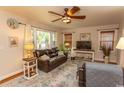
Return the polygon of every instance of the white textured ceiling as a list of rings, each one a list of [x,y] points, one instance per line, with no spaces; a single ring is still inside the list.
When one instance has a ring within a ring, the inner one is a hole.
[[[55,28],[65,29],[74,28],[89,26],[105,25],[112,24],[116,24],[120,23],[122,15],[123,15],[124,11],[124,7],[118,6],[120,7],[116,6],[80,6],[81,10],[74,15],[86,15],[86,19],[85,20],[73,19],[71,24],[65,24],[60,21],[54,22],[55,23],[51,22],[51,21],[55,19],[61,17],[56,15],[50,14],[49,15],[48,11],[54,11],[61,14],[64,14],[64,10],[62,9],[67,8],[71,8],[71,6],[68,7],[64,6],[35,6],[27,7],[21,6],[23,7],[0,7],[1,10],[7,11],[13,13],[17,15],[25,18],[29,20],[32,20],[39,23]]]

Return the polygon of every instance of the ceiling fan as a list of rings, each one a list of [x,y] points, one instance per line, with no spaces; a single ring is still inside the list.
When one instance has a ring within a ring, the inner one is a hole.
[[[85,15],[81,16],[74,16],[74,14],[78,12],[79,10],[80,12],[80,8],[76,6],[75,6],[70,9],[66,8],[64,9],[65,13],[64,14],[60,14],[52,11],[48,11],[48,13],[54,14],[62,17],[59,18],[51,21],[51,22],[55,22],[61,20],[62,20],[62,22],[67,24],[70,23],[71,23],[71,19],[82,19],[82,20],[86,18],[86,16]]]

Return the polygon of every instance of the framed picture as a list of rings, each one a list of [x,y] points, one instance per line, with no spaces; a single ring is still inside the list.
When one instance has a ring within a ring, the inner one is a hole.
[[[81,33],[80,36],[81,41],[91,41],[91,34],[89,33]]]
[[[18,45],[18,37],[9,37],[10,48],[11,47],[17,47]]]

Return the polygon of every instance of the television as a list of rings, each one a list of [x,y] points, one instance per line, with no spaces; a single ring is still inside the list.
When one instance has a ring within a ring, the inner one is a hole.
[[[78,49],[91,50],[91,41],[77,41],[76,44],[76,48]]]

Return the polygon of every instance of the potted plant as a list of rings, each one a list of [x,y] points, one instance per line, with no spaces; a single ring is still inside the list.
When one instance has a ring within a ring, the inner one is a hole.
[[[66,48],[64,44],[62,44],[59,46],[59,50],[63,52],[64,53],[66,53],[66,51],[67,53]]]
[[[68,56],[69,51],[65,46],[65,44],[61,44],[59,47],[59,50],[63,52],[64,56],[65,54],[67,58]]]
[[[111,51],[112,50],[111,47],[108,47],[104,45],[101,47],[101,49],[104,55],[103,58],[104,58],[104,62],[107,63],[109,62],[109,59]]]

